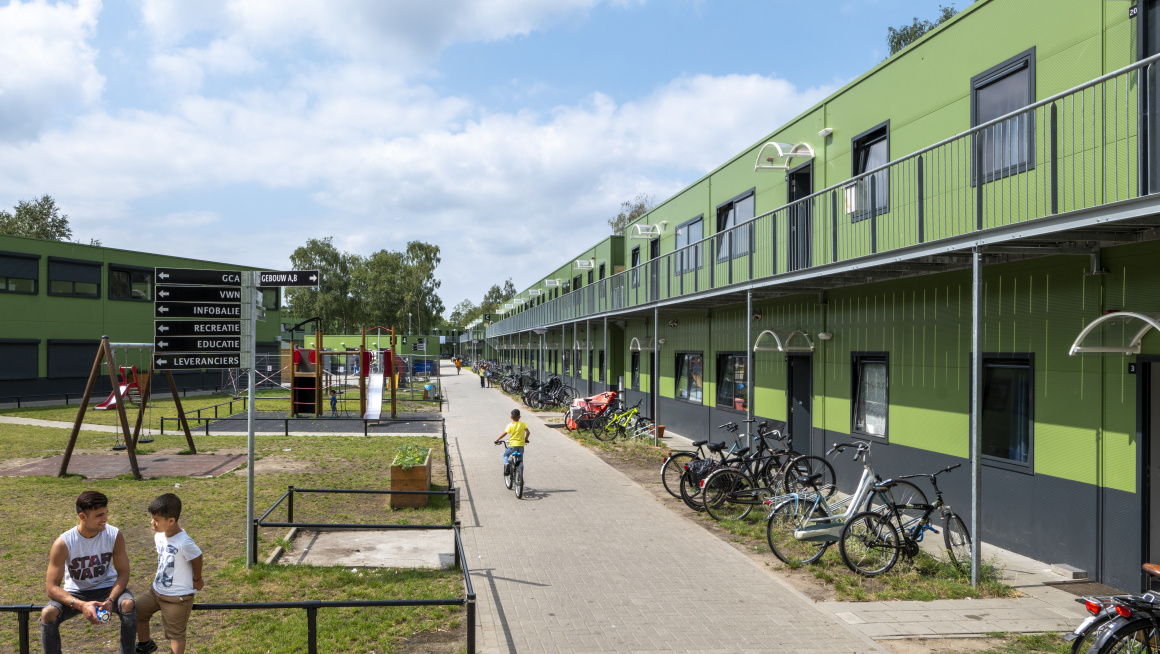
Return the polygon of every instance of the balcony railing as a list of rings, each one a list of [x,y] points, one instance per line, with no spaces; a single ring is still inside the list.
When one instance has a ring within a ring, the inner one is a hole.
[[[718,289],[836,263],[847,262],[906,247],[927,244],[1140,197],[1142,179],[1146,193],[1160,191],[1160,155],[1154,165],[1147,165],[1143,152],[1160,153],[1160,121],[1156,74],[1157,55],[990,121],[724,231],[497,322],[486,329],[489,338]]]

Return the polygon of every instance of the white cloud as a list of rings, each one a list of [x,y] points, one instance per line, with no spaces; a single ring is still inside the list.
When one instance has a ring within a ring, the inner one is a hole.
[[[46,121],[78,106],[90,105],[99,99],[105,81],[95,66],[96,51],[86,42],[93,35],[101,6],[99,0],[79,0],[75,5],[66,3],[50,4],[42,1],[26,2],[14,0],[10,5],[0,7],[0,140],[33,138]]]

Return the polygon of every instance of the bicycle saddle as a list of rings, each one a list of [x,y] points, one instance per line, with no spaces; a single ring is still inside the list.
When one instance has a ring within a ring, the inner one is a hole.
[[[747,446],[748,447],[743,447],[735,451],[734,455],[739,457],[744,455],[749,452],[751,448]]]
[[[795,482],[805,485],[809,485],[819,480],[823,475],[823,473],[819,472],[803,477],[798,477]]]
[[[1160,577],[1160,565],[1155,564],[1151,563],[1143,564],[1142,569],[1149,574],[1156,577]]]
[[[710,442],[707,440],[703,440],[699,441],[692,442],[692,446],[697,447],[698,447],[702,446]]]
[[[872,491],[877,492],[885,491],[890,489],[897,485],[897,482],[894,480],[887,480],[877,484],[872,485],[871,488]]]
[[[711,451],[717,453],[721,452],[725,447],[725,443],[709,443],[706,448]]]

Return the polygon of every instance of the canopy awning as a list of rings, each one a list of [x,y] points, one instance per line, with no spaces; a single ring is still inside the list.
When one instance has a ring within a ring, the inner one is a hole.
[[[1085,354],[1110,354],[1133,355],[1141,353],[1141,340],[1152,329],[1160,330],[1160,314],[1124,311],[1116,311],[1106,313],[1087,324],[1077,337],[1069,351],[1070,356]],[[1083,345],[1084,340],[1099,326],[1124,325],[1125,335],[1135,333],[1127,345]]]
[[[767,142],[759,151],[754,170],[768,169],[783,170],[789,170],[793,165],[793,160],[798,159],[803,161],[812,160],[815,156],[813,148],[809,144],[803,143],[790,144],[778,142]]]
[[[629,351],[655,351],[654,339],[650,338],[641,339],[634,337],[630,342]]]
[[[583,349],[581,350],[587,349],[588,345],[586,340],[582,339],[574,340],[574,349]]]
[[[784,353],[801,352],[814,352],[814,345],[808,334],[801,330],[784,331],[764,330],[757,338],[753,347],[753,351],[779,351]]]

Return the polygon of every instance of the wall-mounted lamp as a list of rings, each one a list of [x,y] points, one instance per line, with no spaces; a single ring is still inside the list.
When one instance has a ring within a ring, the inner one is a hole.
[[[662,338],[657,341],[662,345],[666,343],[666,339]]]
[[[674,320],[672,320],[668,322],[668,326],[674,328],[678,326],[678,321]]]
[[[762,313],[759,311],[755,311],[752,315],[752,319],[755,321],[759,321],[762,317]]]
[[[833,133],[833,129],[826,127],[818,132],[819,137],[825,138],[829,136]]]
[[[822,332],[817,335],[820,340],[827,341],[833,339],[833,333],[829,332]]]

